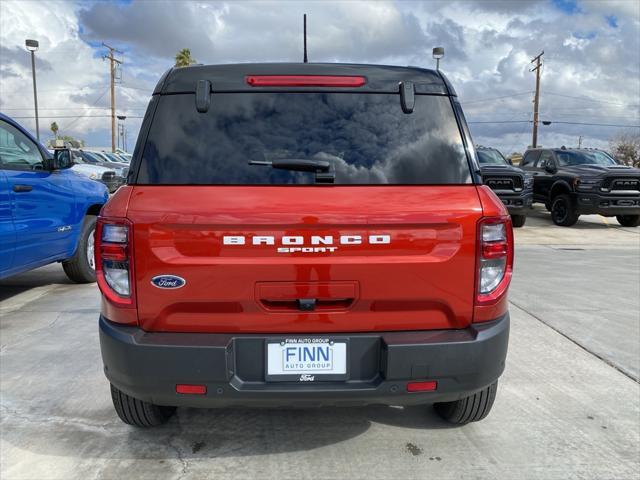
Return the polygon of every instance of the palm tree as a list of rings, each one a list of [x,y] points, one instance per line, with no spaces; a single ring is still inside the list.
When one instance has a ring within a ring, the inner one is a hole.
[[[190,49],[184,48],[177,53],[175,57],[175,67],[184,67],[189,66],[196,63],[196,60],[191,57]]]
[[[58,135],[59,128],[56,122],[55,121],[51,123],[50,128],[54,135],[54,138],[57,139],[58,137],[57,133]]]

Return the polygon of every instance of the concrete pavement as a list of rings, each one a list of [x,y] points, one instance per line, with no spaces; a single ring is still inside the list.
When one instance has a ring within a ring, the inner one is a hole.
[[[628,248],[568,249],[557,246],[527,246],[516,249],[517,264],[510,296],[511,302],[568,337],[594,354],[600,357],[636,380],[640,380],[640,252],[632,247]]]
[[[593,248],[624,246],[635,247],[640,253],[640,228],[634,227],[622,227],[615,218],[596,215],[582,215],[573,227],[561,227],[554,225],[549,214],[543,206],[536,204],[529,214],[525,226],[521,228],[514,229],[516,242],[517,245],[567,245],[582,246],[587,245]]]
[[[564,244],[571,248],[573,231],[550,232],[541,216],[538,235],[519,230],[516,237],[530,236],[518,245],[516,274],[511,294],[512,331],[506,372],[501,380],[494,409],[484,421],[456,429],[443,422],[427,407],[396,408],[384,407],[302,410],[180,409],[168,425],[146,431],[123,425],[113,412],[107,382],[102,373],[97,331],[98,294],[95,285],[69,285],[60,266],[53,265],[0,283],[0,475],[1,479],[240,478],[310,478],[567,479],[636,479],[640,470],[640,387],[637,381],[637,332],[632,321],[640,314],[635,295],[639,279],[634,233],[603,225],[588,231],[591,238],[614,230],[615,246],[580,244],[584,250],[562,250]],[[553,236],[554,245],[539,245]],[[610,278],[624,285],[616,288]]]

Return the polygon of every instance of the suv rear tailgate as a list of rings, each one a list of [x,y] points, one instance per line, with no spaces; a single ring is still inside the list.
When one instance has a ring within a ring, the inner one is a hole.
[[[483,213],[474,185],[452,186],[134,186],[127,215],[134,225],[135,276],[139,323],[146,331],[280,333],[359,332],[464,328],[472,321],[476,238],[476,223]],[[158,275],[176,275],[186,280],[185,286],[175,289],[158,288],[150,280]],[[315,310],[305,311],[306,306],[299,299],[315,300]]]

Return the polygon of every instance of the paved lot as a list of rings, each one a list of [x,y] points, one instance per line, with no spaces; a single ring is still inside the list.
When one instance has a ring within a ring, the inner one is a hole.
[[[640,308],[638,300],[640,229],[622,229],[612,220],[608,226],[598,217],[584,219],[577,230],[550,227],[545,213],[537,211],[526,227],[517,231],[517,268],[512,291],[512,330],[508,364],[492,414],[481,423],[451,429],[427,407],[296,410],[209,410],[181,409],[168,425],[146,432],[123,425],[112,410],[107,382],[102,375],[96,324],[99,301],[95,286],[71,286],[58,266],[50,266],[0,283],[0,475],[1,479],[88,478],[442,478],[636,479],[640,470],[640,387],[637,381]]]
[[[555,226],[552,222],[549,214],[543,206],[537,205],[531,211],[523,228],[515,229],[517,245],[559,245],[570,246],[575,245],[580,246],[587,245],[591,248],[614,247],[620,246],[640,248],[640,230],[636,227],[622,227],[615,218],[609,218],[596,215],[586,215],[580,216],[577,224],[569,228]]]
[[[594,215],[581,217],[576,227],[569,229],[552,225],[548,213],[538,206],[524,228],[516,230],[516,272],[510,294],[511,302],[638,381],[640,377],[640,228],[622,228],[616,220]]]

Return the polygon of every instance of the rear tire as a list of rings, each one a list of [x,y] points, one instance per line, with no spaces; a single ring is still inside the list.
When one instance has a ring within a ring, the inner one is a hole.
[[[636,227],[640,225],[640,215],[620,215],[616,216],[616,218],[621,225],[627,227]]]
[[[94,236],[96,221],[96,216],[91,215],[87,215],[84,219],[76,251],[73,257],[61,263],[68,278],[76,283],[92,283],[96,281],[95,266],[95,262],[93,255]]]
[[[166,423],[176,410],[176,407],[171,407],[159,406],[151,403],[136,399],[128,395],[111,385],[111,391],[112,401],[117,414],[124,423],[138,427],[148,427],[157,426]]]
[[[483,420],[489,413],[495,400],[497,389],[497,381],[477,393],[462,399],[450,402],[443,402],[434,404],[434,408],[437,414],[448,422],[459,425],[464,425],[468,423]]]
[[[568,194],[562,194],[555,197],[552,202],[551,211],[552,220],[556,225],[568,227],[573,226],[578,221],[579,215],[575,210],[575,209]]]
[[[526,215],[511,215],[511,218],[513,227],[518,228],[523,227],[526,221]]]

